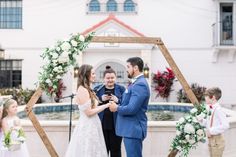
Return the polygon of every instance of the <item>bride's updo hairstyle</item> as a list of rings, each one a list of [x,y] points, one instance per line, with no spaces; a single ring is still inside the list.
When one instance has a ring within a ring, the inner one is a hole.
[[[78,76],[77,89],[80,86],[82,86],[88,90],[89,94],[89,95],[91,99],[92,108],[96,107],[95,106],[95,99],[97,99],[96,95],[95,94],[91,88],[90,85],[90,80],[91,72],[93,68],[92,66],[87,64],[83,64],[79,69],[78,72]]]

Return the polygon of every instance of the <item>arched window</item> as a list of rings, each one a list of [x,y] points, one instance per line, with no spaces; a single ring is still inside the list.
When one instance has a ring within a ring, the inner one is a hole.
[[[134,12],[135,10],[135,5],[133,1],[131,0],[125,0],[124,5],[124,11],[130,12]]]
[[[89,11],[93,12],[100,11],[100,2],[99,4],[98,0],[91,0],[89,4]]]
[[[117,2],[114,0],[108,0],[107,5],[107,11],[117,11]]]

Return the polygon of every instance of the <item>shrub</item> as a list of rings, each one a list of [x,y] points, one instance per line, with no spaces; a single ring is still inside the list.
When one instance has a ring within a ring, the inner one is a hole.
[[[25,89],[24,89],[21,87],[17,88],[6,88],[0,89],[1,96],[2,95],[12,95],[13,99],[17,101],[18,103],[18,105],[23,105],[27,104],[30,99],[35,92],[35,90],[31,90],[27,88]],[[42,101],[41,96],[36,103],[41,103]]]
[[[190,87],[195,95],[199,102],[202,103],[204,100],[204,92],[205,94],[206,87],[201,86],[196,83],[192,83]],[[178,102],[187,103],[191,103],[191,102],[187,96],[186,92],[182,89],[180,89],[177,93],[177,100]]]
[[[175,78],[175,74],[173,72],[170,68],[166,68],[166,71],[161,72],[159,71],[155,74],[153,74],[152,80],[154,85],[154,89],[157,93],[156,97],[160,96],[160,97],[168,99],[167,98],[169,97],[170,93],[173,90],[171,89]]]

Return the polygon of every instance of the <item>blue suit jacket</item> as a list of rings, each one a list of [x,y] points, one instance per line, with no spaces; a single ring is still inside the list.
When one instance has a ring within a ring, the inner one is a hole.
[[[122,96],[125,91],[125,87],[121,86],[122,85],[115,84],[114,89],[115,87],[114,91],[114,95],[118,98],[119,101],[118,102],[119,105],[122,99]],[[102,102],[102,96],[105,92],[105,85],[101,84],[101,85],[96,86],[94,89],[95,92],[100,101]],[[114,112],[113,114],[114,124],[116,125],[117,112]],[[104,115],[104,111],[103,111],[98,114],[101,121],[102,121]]]
[[[148,84],[144,76],[141,76],[137,78],[137,79],[134,83],[130,85],[123,95],[122,101],[121,104],[118,108],[117,112],[118,112],[116,124],[116,133],[118,136],[130,138],[135,138],[143,140],[146,136],[147,132],[147,118],[146,113],[149,101],[150,96],[150,92]]]

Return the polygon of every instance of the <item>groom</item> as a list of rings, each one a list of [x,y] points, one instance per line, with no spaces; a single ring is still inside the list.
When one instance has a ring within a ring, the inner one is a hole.
[[[123,95],[122,101],[120,105],[113,103],[110,106],[110,110],[113,112],[117,111],[116,132],[117,136],[123,137],[126,150],[127,157],[142,157],[142,143],[147,133],[147,118],[145,113],[147,110],[150,94],[149,87],[147,82],[142,73],[143,69],[143,60],[138,57],[132,57],[127,60],[127,67],[128,77],[132,79],[132,84],[128,88]]]

